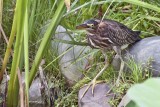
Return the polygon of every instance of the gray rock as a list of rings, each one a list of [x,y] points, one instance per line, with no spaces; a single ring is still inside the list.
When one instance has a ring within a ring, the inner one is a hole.
[[[72,85],[81,79],[83,76],[81,71],[83,71],[88,63],[88,60],[86,58],[82,58],[86,52],[92,48],[89,47],[73,45],[64,43],[57,42],[53,39],[52,42],[52,49],[55,55],[60,56],[59,59],[59,66],[62,73],[66,79],[70,86],[71,85]],[[56,30],[55,36],[53,33],[53,38],[58,39],[60,40],[64,40],[71,41],[71,40],[70,36],[74,37],[76,35],[71,34],[69,35],[64,27],[63,27],[59,25]],[[43,36],[48,26],[49,26],[50,20],[48,21],[46,21],[46,23],[44,27],[43,27],[41,31],[40,36],[41,37]]]
[[[87,65],[88,61],[86,58],[80,58],[84,56],[84,54],[90,50],[90,47],[78,46],[70,45],[72,44],[61,43],[53,41],[52,44],[53,49],[58,49],[58,55],[62,55],[62,56],[59,61],[60,68],[62,73],[67,79],[70,84],[74,84],[76,82],[81,79],[82,75],[81,71],[83,71],[84,70],[86,65]],[[61,26],[57,26],[59,27],[57,28],[55,38],[65,40],[71,41],[71,40],[70,36],[66,33],[66,29]],[[62,32],[64,33],[61,33]]]
[[[32,83],[32,84],[29,90],[29,98],[30,102],[29,100],[30,104],[30,107],[38,107],[36,106],[41,107],[45,107],[44,104],[44,102],[42,98],[41,92],[40,88],[41,90],[41,83],[39,78],[36,78]],[[6,83],[8,79],[8,76],[7,78],[5,74],[3,77],[2,85],[1,83],[0,89],[2,94],[4,94],[5,93]],[[24,79],[25,74],[26,73],[22,72],[22,82],[23,84],[25,80]]]
[[[138,64],[142,66],[142,68],[144,68],[148,67],[148,61],[149,63],[150,64],[152,68],[148,69],[152,72],[153,76],[158,76],[160,73],[160,65],[159,67],[160,63],[160,36],[153,36],[155,37],[150,37],[143,39],[140,41],[134,44],[127,49],[126,50],[123,54],[123,56],[126,63],[129,59],[133,58],[134,61]],[[117,59],[115,58],[112,63],[112,64],[116,70],[119,70],[120,63],[119,59]],[[129,69],[124,69],[125,71]]]
[[[42,98],[41,90],[42,88],[41,82],[39,78],[35,78],[31,85],[29,89],[29,103],[30,107],[45,107],[44,98]],[[22,76],[22,80],[24,84],[24,80],[25,74],[23,71]]]
[[[82,95],[86,88],[86,86],[82,88],[79,90],[78,99],[78,103],[79,107],[111,107],[111,105],[109,103],[110,99],[113,98],[114,94],[111,93],[111,95],[106,96],[106,94],[110,88],[109,87],[106,83],[101,83],[103,84],[96,84],[95,88],[94,89],[94,97],[91,92],[91,86],[89,89],[86,93],[82,99],[80,99]]]
[[[39,79],[40,78],[36,78],[32,83],[32,84],[29,90],[29,96],[30,94],[29,98],[30,96],[29,100],[30,98],[30,103],[35,103],[40,104],[38,103],[43,103],[41,93],[41,89],[40,91],[41,87],[41,83]]]
[[[160,65],[159,67],[160,63],[160,36],[156,36],[152,37],[146,38],[138,42],[129,48],[129,52],[127,54],[125,59],[127,59],[131,56],[133,57],[134,61],[138,64],[142,65],[142,67],[148,67],[148,61],[149,63],[150,64],[152,68],[148,69],[152,72],[153,76],[158,76],[160,73]]]

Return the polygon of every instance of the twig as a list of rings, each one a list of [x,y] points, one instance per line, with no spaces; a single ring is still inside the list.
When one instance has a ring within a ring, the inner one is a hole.
[[[0,30],[2,33],[4,39],[7,44],[7,46],[9,42],[5,33],[0,23]],[[11,54],[13,57],[13,52],[11,48]]]
[[[7,44],[7,46],[9,42],[6,35],[5,34],[5,33],[0,23],[0,32],[2,32],[2,34]],[[11,48],[10,51],[13,58],[13,52]],[[3,74],[1,80],[1,82],[3,78]],[[3,64],[3,59],[2,62]],[[2,72],[2,71],[1,70],[1,72]],[[5,72],[6,72],[6,71],[5,70]]]
[[[100,20],[103,16],[102,5],[102,4],[99,6],[98,12],[98,16]]]
[[[19,92],[20,96],[20,107],[24,107],[24,94],[22,80],[20,71],[19,67],[17,71],[19,83],[20,88]]]
[[[39,69],[40,75],[39,76],[41,83],[41,92],[42,98],[45,98],[44,94],[45,95],[46,95],[50,98],[49,94],[50,96],[49,91],[49,90],[47,82],[43,72],[42,64],[43,66],[45,64],[45,60],[42,59],[41,64],[40,62]],[[46,98],[45,101],[47,101]],[[47,92],[48,92],[48,93],[47,94]]]
[[[0,23],[0,29],[6,42],[8,45],[8,41],[9,42],[7,38],[1,25]]]

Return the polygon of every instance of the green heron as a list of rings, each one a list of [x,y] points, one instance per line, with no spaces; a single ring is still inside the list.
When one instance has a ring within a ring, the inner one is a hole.
[[[113,20],[105,19],[101,20],[97,19],[92,19],[84,22],[83,24],[76,26],[76,29],[83,29],[87,31],[87,36],[88,44],[93,48],[97,48],[102,50],[102,54],[103,53],[107,50],[113,49],[117,54],[116,53],[116,57],[120,58],[121,62],[121,64],[117,81],[116,82],[117,86],[119,83],[119,82],[124,65],[124,62],[121,56],[121,51],[122,47],[126,46],[135,42],[139,40],[140,40],[139,34],[140,36],[140,31],[133,31],[121,23],[118,22]],[[92,84],[92,95],[93,93],[94,87],[96,83],[96,79],[101,75],[108,66],[107,56],[108,55],[104,54],[105,55],[105,59],[106,63],[103,68],[90,83],[85,91],[85,93]]]

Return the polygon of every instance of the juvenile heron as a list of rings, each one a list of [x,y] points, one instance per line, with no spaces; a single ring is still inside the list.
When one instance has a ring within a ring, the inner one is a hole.
[[[87,32],[87,36],[88,44],[93,48],[98,48],[102,50],[102,52],[103,54],[105,50],[109,50],[112,49],[117,53],[116,56],[120,58],[121,62],[121,64],[117,81],[116,82],[117,86],[119,83],[119,82],[124,65],[124,62],[121,55],[121,49],[124,45],[128,45],[133,43],[139,40],[140,40],[139,34],[140,36],[140,31],[133,31],[121,23],[118,22],[113,20],[105,19],[101,20],[97,19],[92,19],[84,22],[83,24],[76,26],[76,29],[85,29]],[[85,93],[92,84],[92,95],[93,93],[94,87],[96,83],[96,80],[103,72],[108,66],[107,55],[105,54],[104,53],[105,57],[105,62],[106,62],[104,67],[96,76],[88,85],[88,88],[86,88]],[[84,96],[83,94],[82,97]]]

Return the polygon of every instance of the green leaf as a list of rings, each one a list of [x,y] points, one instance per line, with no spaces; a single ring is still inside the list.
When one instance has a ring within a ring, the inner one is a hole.
[[[160,89],[160,78],[152,78],[145,81],[145,82],[141,84],[137,84],[133,86],[129,89],[127,93],[130,98],[140,107],[155,107],[160,106],[160,91],[159,93]]]
[[[19,85],[17,75],[17,70],[19,70],[19,68],[22,52],[23,35],[24,20],[25,12],[27,5],[27,0],[17,0],[16,5],[15,14],[14,18],[16,18],[15,20],[17,25],[13,27],[17,27],[12,29],[16,30],[15,29],[17,30],[16,35],[16,39],[14,49],[14,53],[12,61],[12,65],[11,70],[9,83],[8,87],[7,100],[7,107],[17,107],[19,99],[18,100],[19,92]],[[13,23],[15,23],[14,21]],[[13,37],[12,39],[14,39]]]
[[[137,105],[134,101],[130,101],[126,106],[127,107],[140,107],[138,106]]]

